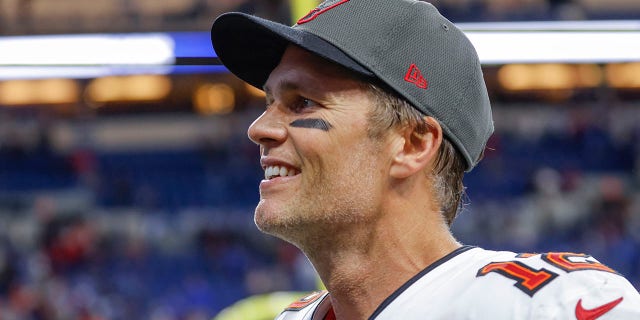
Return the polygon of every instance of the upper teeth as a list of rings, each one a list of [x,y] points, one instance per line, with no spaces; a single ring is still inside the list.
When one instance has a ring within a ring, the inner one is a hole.
[[[296,174],[297,174],[297,170],[292,168],[287,168],[283,166],[269,166],[265,168],[265,179],[271,179],[275,177],[282,176],[280,177],[292,176]]]

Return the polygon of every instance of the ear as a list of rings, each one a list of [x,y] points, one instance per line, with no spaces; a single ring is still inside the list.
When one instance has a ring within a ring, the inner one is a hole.
[[[391,176],[399,179],[406,178],[416,173],[421,171],[435,160],[438,150],[442,142],[442,129],[438,121],[432,117],[426,116],[423,119],[427,125],[427,131],[423,133],[416,132],[415,128],[407,128],[402,133],[393,158],[390,173]]]

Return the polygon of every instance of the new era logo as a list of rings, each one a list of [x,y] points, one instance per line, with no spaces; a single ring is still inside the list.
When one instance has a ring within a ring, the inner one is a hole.
[[[423,89],[427,89],[428,87],[428,82],[424,77],[419,69],[415,64],[411,64],[404,78],[404,80],[415,85],[419,88]]]

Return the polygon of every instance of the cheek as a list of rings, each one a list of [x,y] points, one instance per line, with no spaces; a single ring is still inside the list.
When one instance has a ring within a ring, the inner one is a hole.
[[[302,171],[307,173],[317,173],[326,170],[333,163],[337,162],[343,152],[342,147],[339,142],[332,138],[329,132],[324,132],[317,130],[306,129],[307,131],[300,134],[292,139],[297,157],[300,161]]]
[[[354,152],[346,156],[334,169],[321,176],[321,183],[317,184],[327,188],[322,192],[317,192],[324,195],[322,201],[327,204],[329,212],[335,212],[337,216],[344,218],[335,220],[344,220],[350,223],[369,220],[371,212],[376,212],[380,205],[382,191],[384,190],[384,182],[380,173],[381,168],[376,165],[375,161],[371,161],[369,155],[361,152]]]
[[[363,143],[337,147],[328,152],[328,156],[321,163],[321,178],[346,194],[351,193],[373,192],[379,187],[384,174],[385,166],[382,160],[382,150],[372,147],[374,146],[368,141]]]
[[[302,163],[302,169],[307,171],[307,177],[316,180],[330,180],[325,183],[334,183],[343,180],[350,180],[353,184],[353,180],[364,179],[370,180],[372,175],[378,175],[379,161],[383,151],[379,145],[368,136],[366,128],[366,120],[354,115],[348,124],[338,119],[331,119],[333,127],[327,132],[315,129],[308,129],[296,137],[290,136],[295,143],[295,148]]]

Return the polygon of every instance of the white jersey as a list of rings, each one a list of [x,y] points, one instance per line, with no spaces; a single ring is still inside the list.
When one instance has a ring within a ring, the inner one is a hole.
[[[569,253],[522,254],[503,251],[492,251],[465,245],[437,261],[411,279],[380,304],[369,319],[384,320],[400,319],[404,320],[419,319],[572,319],[580,320],[640,319],[640,294],[625,278],[588,255]],[[313,294],[294,303],[275,319],[279,320],[323,320],[333,313],[328,292],[324,291]]]

